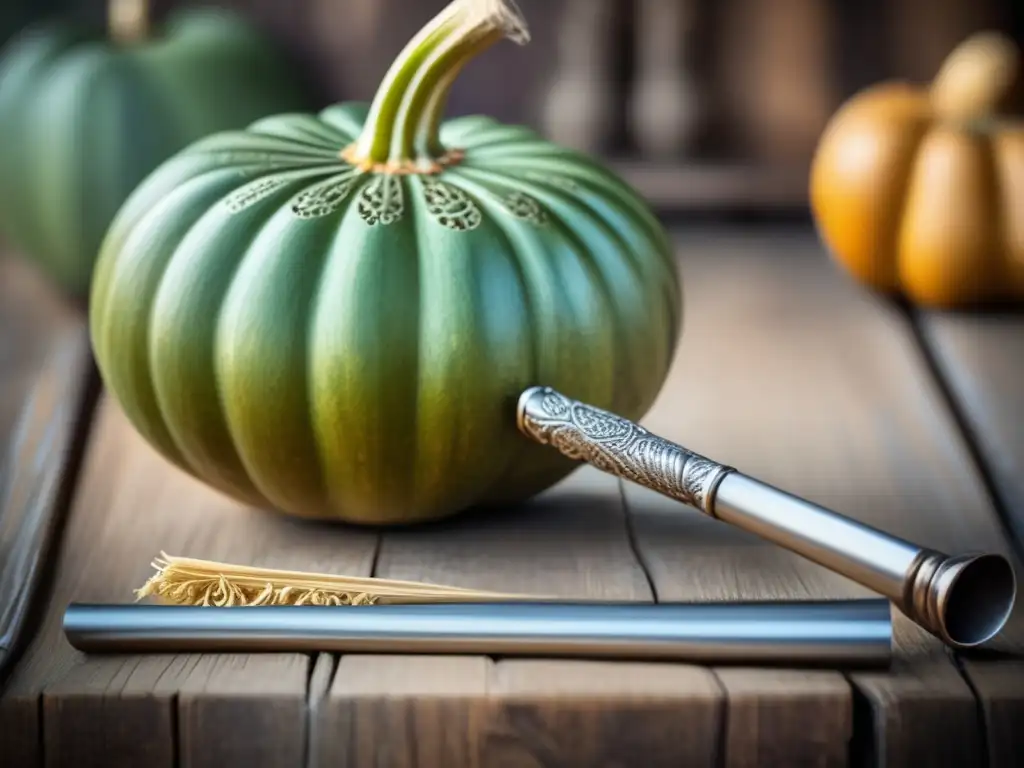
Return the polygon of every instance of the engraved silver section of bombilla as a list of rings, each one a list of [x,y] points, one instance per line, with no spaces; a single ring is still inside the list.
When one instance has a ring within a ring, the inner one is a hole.
[[[552,446],[570,459],[583,461],[603,471],[626,479],[711,514],[716,488],[726,474],[735,470],[698,455],[651,433],[629,420],[570,399],[549,388],[537,387],[525,392],[519,402],[518,425],[521,431],[539,443]]]
[[[624,418],[567,397],[548,387],[532,387],[520,395],[516,418],[521,432],[538,443],[551,446],[569,458],[580,461],[674,499],[796,553],[890,599],[907,617],[954,649],[978,646],[998,635],[1010,617],[1016,596],[1016,579],[1010,562],[1000,554],[986,553],[952,556],[907,542],[747,476],[731,467],[709,460],[652,433]]]

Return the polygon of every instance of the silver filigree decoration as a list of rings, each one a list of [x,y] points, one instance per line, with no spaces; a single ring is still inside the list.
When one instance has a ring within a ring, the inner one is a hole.
[[[535,199],[521,192],[514,192],[504,198],[503,203],[508,211],[517,218],[538,226],[544,226],[547,222],[547,213]]]
[[[457,231],[470,231],[479,227],[483,219],[480,209],[472,199],[461,190],[447,183],[436,181],[425,181],[424,190],[428,213],[441,225]]]
[[[277,176],[268,176],[253,181],[237,189],[224,198],[223,203],[232,214],[237,214],[265,199],[289,184],[291,180],[285,177]]]
[[[291,205],[292,212],[299,218],[310,219],[326,216],[336,211],[348,197],[356,182],[356,171],[353,169],[305,190],[295,197]]]
[[[358,204],[358,213],[369,226],[387,226],[395,223],[401,219],[404,213],[404,200],[402,183],[400,179],[390,174],[378,174],[371,183],[363,187],[359,195]]]
[[[520,427],[528,436],[540,443],[552,446],[570,459],[586,462],[599,469],[673,498],[713,515],[713,491],[722,477],[732,469],[693,453],[651,433],[629,420],[570,399],[549,388],[538,388],[521,404]]]

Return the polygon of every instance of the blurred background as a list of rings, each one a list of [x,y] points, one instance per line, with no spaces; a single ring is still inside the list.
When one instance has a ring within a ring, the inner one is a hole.
[[[1005,31],[1020,41],[1024,30],[1024,2],[1017,0],[565,0],[517,0],[532,26],[533,40],[525,49],[502,43],[470,66],[457,83],[450,107],[452,115],[478,112],[536,127],[551,138],[605,157],[661,210],[805,211],[808,167],[817,140],[830,115],[854,92],[882,79],[901,78],[926,83],[952,48],[973,31],[989,28]],[[407,40],[446,0],[153,0],[155,19],[181,5],[218,5],[242,10],[289,51],[324,102],[370,98],[390,62]],[[70,5],[77,13],[104,18],[106,0],[41,0],[41,4]],[[1019,113],[1024,100],[1018,92],[1006,108]]]

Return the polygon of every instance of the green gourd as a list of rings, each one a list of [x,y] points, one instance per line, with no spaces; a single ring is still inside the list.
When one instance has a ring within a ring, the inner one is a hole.
[[[499,39],[528,40],[525,21],[507,0],[455,0],[414,38],[388,71],[372,105],[345,103],[314,114],[263,118],[244,131],[220,133],[193,144],[150,175],[121,210],[102,248],[91,295],[91,334],[101,375],[134,426],[171,462],[215,488],[247,503],[305,517],[381,526],[436,520],[473,507],[509,504],[528,498],[563,478],[578,465],[517,433],[516,398],[529,385],[542,384],[636,420],[654,403],[672,362],[680,325],[681,293],[670,237],[638,194],[594,159],[546,142],[531,130],[478,116],[441,120],[446,98],[460,69]]]
[[[145,0],[111,0],[109,37],[89,25],[61,19],[29,29],[10,43],[0,64],[0,233],[37,263],[68,293],[83,298],[88,295],[91,272],[106,230],[132,190],[162,162],[198,138],[217,131],[244,127],[261,116],[308,107],[276,50],[239,17],[211,9],[188,10],[171,15],[162,31],[149,29]]]

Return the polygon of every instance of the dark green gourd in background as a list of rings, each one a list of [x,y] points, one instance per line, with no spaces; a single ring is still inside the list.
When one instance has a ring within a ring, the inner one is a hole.
[[[41,265],[68,293],[87,296],[92,269],[106,229],[132,190],[159,164],[190,143],[213,132],[244,127],[261,116],[309,107],[276,51],[241,19],[217,10],[190,10],[169,17],[164,29],[147,34],[146,0],[110,0],[110,40],[100,31],[65,20],[34,27],[10,42],[0,66],[0,234]]]
[[[0,0],[0,45],[4,45],[12,37],[22,32],[25,27],[52,12],[59,7],[65,5],[73,0],[28,0]]]
[[[152,174],[121,210],[102,249],[91,296],[91,332],[102,376],[134,425],[168,459],[203,481],[245,502],[293,514],[370,524],[397,524],[441,518],[472,506],[524,500],[563,478],[577,465],[531,442],[517,432],[514,406],[522,389],[540,383],[636,420],[648,410],[662,387],[675,350],[682,309],[670,238],[637,193],[593,159],[548,143],[527,128],[503,125],[483,116],[441,120],[449,89],[462,66],[503,37],[526,42],[525,23],[506,0],[455,0],[411,42],[388,72],[372,106],[350,103],[328,108],[317,116],[282,115],[198,141]]]

